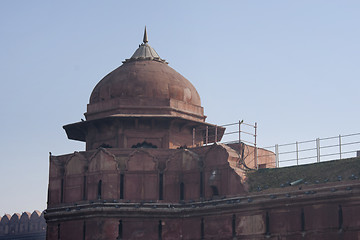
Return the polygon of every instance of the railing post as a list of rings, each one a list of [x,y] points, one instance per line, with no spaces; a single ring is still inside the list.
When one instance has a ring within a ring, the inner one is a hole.
[[[340,161],[342,159],[342,155],[341,142],[341,135],[339,135],[339,149]]]
[[[239,128],[238,126],[239,130],[239,145],[241,142],[241,122],[239,119]]]
[[[296,140],[296,155],[297,165],[299,165],[299,161],[298,163],[299,159],[299,153],[298,149],[299,151],[298,147],[298,143]]]
[[[206,126],[206,138],[205,143],[207,147],[208,144],[208,126]]]
[[[216,144],[217,140],[217,124],[215,127],[215,141],[214,141]]]
[[[320,139],[318,138],[316,139],[316,143],[317,157],[317,161],[319,164],[320,160]]]
[[[192,141],[192,145],[194,148],[195,144],[195,128],[193,128]]]
[[[255,154],[254,158],[256,162],[255,161],[256,165],[256,169],[258,169],[259,165],[258,167],[259,164],[258,163],[257,148],[257,140],[256,142],[257,138],[257,124],[255,121],[254,129],[255,127],[255,130],[254,139],[255,137],[254,142],[254,156]]]
[[[275,155],[276,167],[279,168],[279,147],[277,143],[275,146]]]

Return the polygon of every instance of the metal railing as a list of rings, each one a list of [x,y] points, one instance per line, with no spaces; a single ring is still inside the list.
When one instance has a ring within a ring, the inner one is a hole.
[[[247,164],[252,164],[252,162],[257,170],[259,167],[257,143],[257,123],[251,124],[247,123],[242,120],[235,123],[226,124],[222,125],[222,127],[226,127],[227,131],[224,134],[222,143],[226,144],[237,143],[244,143],[246,144],[254,147],[252,152],[248,153],[254,155],[253,159]],[[237,139],[235,140],[229,140],[231,139]]]
[[[353,134],[341,135],[304,141],[299,141],[292,143],[280,144],[276,144],[272,146],[261,148],[270,151],[268,155],[263,154],[259,157],[265,158],[275,154],[275,162],[267,162],[274,165],[272,166],[281,167],[305,164],[327,161],[360,156],[360,133],[351,133]],[[209,134],[211,128],[207,126],[204,138],[204,145],[208,144],[208,139],[214,139],[217,143],[218,135],[218,127],[226,128],[221,143],[227,144],[238,143],[244,143],[247,145],[254,147],[253,152],[255,164],[256,168],[259,168],[258,160],[259,162],[257,139],[257,123],[252,124],[246,123],[242,120],[237,122],[215,126],[212,132],[214,134]],[[195,136],[197,130],[194,129],[193,135]]]
[[[204,141],[204,145],[208,145],[210,139],[214,139],[217,143],[219,131],[219,128],[226,128],[221,141],[220,142],[225,144],[238,143],[246,143],[246,144],[254,147],[254,152],[253,150],[255,165],[258,169],[258,162],[257,139],[257,123],[252,124],[246,123],[242,120],[240,120],[237,122],[215,126],[214,125],[213,129],[210,127],[206,127]],[[202,134],[203,129],[193,129],[193,146],[195,142],[195,138],[198,134]],[[208,133],[213,132],[213,135]]]
[[[255,147],[257,146],[257,123],[252,124],[246,123],[242,120],[235,123],[233,123],[221,125],[221,127],[226,127],[227,131],[224,134],[222,143],[236,143],[243,142],[251,145]],[[229,140],[235,138],[237,140]]]
[[[276,157],[276,167],[281,167],[313,163],[317,163],[325,161],[336,160],[346,158],[354,157],[359,154],[360,146],[360,133],[352,133],[354,134],[340,135],[332,137],[321,138],[317,138],[313,140],[294,142],[296,143],[278,144],[272,146],[263,148],[274,152]]]

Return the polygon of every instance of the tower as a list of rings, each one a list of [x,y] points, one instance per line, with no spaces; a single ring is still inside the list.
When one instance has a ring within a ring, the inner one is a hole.
[[[193,85],[185,78],[169,66],[148,43],[148,37],[145,29],[143,42],[131,57],[125,60],[122,65],[104,77],[95,87],[91,94],[85,115],[87,120],[63,126],[69,139],[86,142],[86,150],[59,156],[50,156],[50,163],[48,205],[45,216],[48,224],[47,240],[63,239],[200,239],[204,229],[203,210],[192,210],[193,202],[200,203],[207,199],[219,199],[225,196],[234,196],[244,192],[241,175],[236,172],[239,156],[235,150],[226,145],[216,144],[221,139],[225,129],[206,122],[199,95]],[[203,146],[205,140],[215,145]]]
[[[281,238],[292,239],[356,239],[360,232],[358,222],[360,184],[357,179],[358,157],[335,165],[331,162],[283,169],[264,169],[260,171],[248,170],[249,163],[255,163],[254,158],[245,159],[243,151],[252,147],[242,143],[224,144],[218,142],[226,129],[206,123],[199,95],[192,84],[168,65],[148,43],[148,37],[145,29],[143,42],[131,57],[125,60],[122,65],[103,78],[94,88],[85,115],[87,120],[63,126],[69,139],[86,142],[86,150],[59,156],[50,155],[48,205],[44,215],[47,222],[47,240],[164,239],[277,239]],[[266,168],[274,166],[276,156],[271,151],[253,148],[251,152],[262,156],[261,165]],[[311,176],[317,166],[327,179],[322,181]],[[297,186],[304,178],[316,179],[313,183],[305,181],[304,186]],[[6,215],[1,222],[12,221]],[[15,215],[13,220],[19,219],[20,215]],[[334,173],[341,174],[334,179]]]
[[[64,126],[69,139],[77,140],[86,142],[86,150],[92,150],[100,147],[111,148],[152,147],[152,148],[171,149],[188,146],[199,146],[203,143],[206,126],[211,131],[209,135],[214,136],[215,126],[205,122],[205,118],[199,95],[195,88],[187,79],[170,67],[166,61],[160,58],[156,51],[148,44],[146,28],[143,42],[135,52],[130,59],[126,59],[122,65],[104,77],[95,87],[90,97],[90,101],[87,107],[86,121],[71,124]],[[217,130],[217,140],[221,139],[224,129],[220,127]],[[195,135],[193,129],[198,129]],[[208,142],[214,142],[214,137]]]

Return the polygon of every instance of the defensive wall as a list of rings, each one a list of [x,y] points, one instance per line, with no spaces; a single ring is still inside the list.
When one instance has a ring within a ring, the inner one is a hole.
[[[12,215],[6,214],[0,218],[0,240],[20,239],[37,240],[44,240],[46,236],[46,224],[43,213],[36,210],[32,213],[28,212],[23,212],[22,214],[16,213]]]

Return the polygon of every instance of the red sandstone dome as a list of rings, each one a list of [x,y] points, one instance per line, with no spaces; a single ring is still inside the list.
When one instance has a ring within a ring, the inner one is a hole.
[[[134,61],[126,63],[113,71],[101,80],[94,89],[90,98],[90,104],[97,103],[103,101],[108,101],[114,98],[121,98],[125,101],[130,98],[136,101],[140,98],[143,99],[157,99],[161,100],[166,99],[173,99],[198,106],[201,106],[200,98],[194,86],[185,78],[180,74],[166,64],[158,61]]]
[[[91,95],[86,116],[88,120],[96,119],[111,116],[142,114],[143,115],[163,115],[184,117],[193,120],[204,121],[203,109],[201,105],[200,97],[194,86],[184,77],[169,66],[156,52],[147,42],[147,35],[145,29],[144,39],[144,43],[140,45],[131,58],[124,61],[122,65],[104,77],[95,87]]]
[[[161,59],[154,49],[148,43],[146,29],[143,42],[135,52],[130,59],[126,59],[122,65],[104,77],[94,88],[85,114],[87,120],[63,126],[70,140],[86,141],[87,150],[97,148],[101,146],[108,146],[125,148],[140,145],[144,142],[163,148],[175,148],[183,146],[193,146],[202,144],[206,135],[208,135],[208,143],[220,140],[225,129],[205,122],[204,110],[201,104],[200,97],[194,86],[184,77],[169,66],[165,60]],[[119,139],[110,143],[109,133],[115,134],[114,139]],[[116,126],[110,132],[107,127]]]

